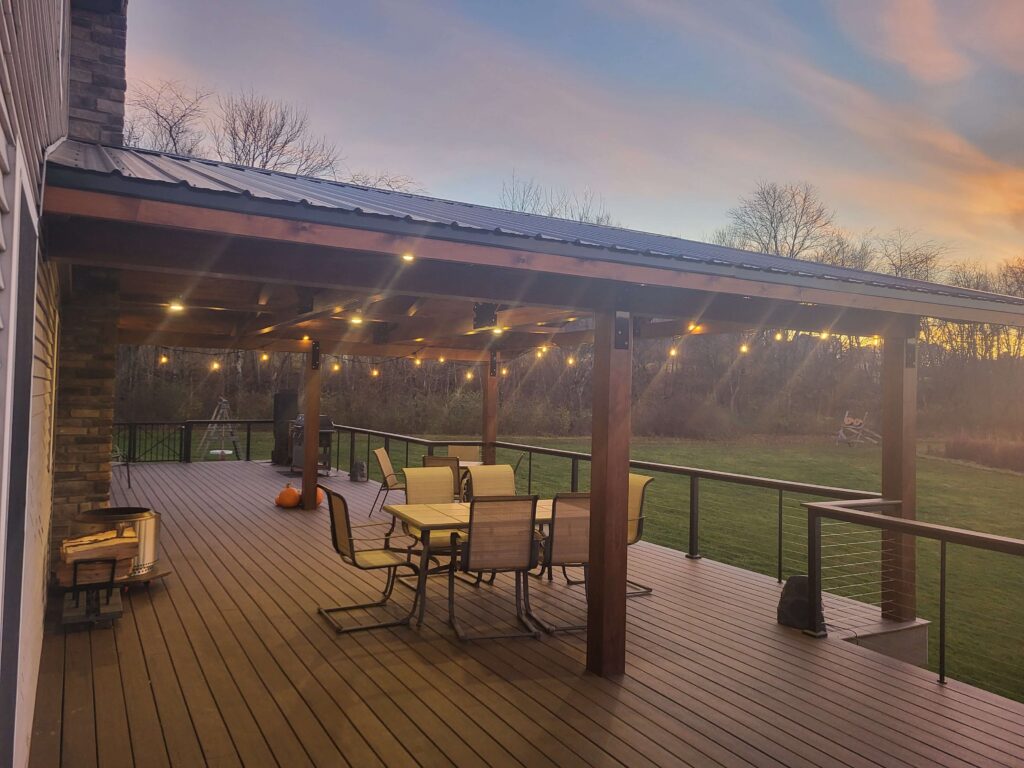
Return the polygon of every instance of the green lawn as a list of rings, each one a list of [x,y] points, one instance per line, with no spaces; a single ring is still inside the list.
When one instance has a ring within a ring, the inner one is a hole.
[[[1024,559],[950,546],[948,556],[948,675],[1024,701]],[[632,458],[864,490],[879,489],[880,450],[876,447],[843,447],[825,439],[748,439],[712,442],[677,440],[634,439]],[[1024,476],[967,465],[921,454],[918,467],[918,519],[1024,539]],[[774,491],[701,480],[701,551],[707,557],[774,576],[777,566],[778,494]],[[877,603],[878,578],[878,533],[840,524],[826,526],[826,545],[823,578],[830,591]],[[658,474],[647,495],[645,539],[681,550],[687,549],[689,482],[686,477]],[[918,614],[935,622],[931,632],[931,664],[937,665],[938,613],[938,543],[923,541],[918,544]],[[784,494],[783,575],[806,572],[806,517],[800,504],[808,498]],[[523,463],[517,476],[521,488],[546,497],[569,489],[570,463],[567,459],[539,456]],[[517,437],[515,442],[589,452],[589,439]],[[424,448],[393,442],[390,453],[396,468],[420,464]],[[271,439],[268,427],[253,431],[251,450],[252,459],[269,459]],[[589,486],[589,464],[580,465],[580,490]],[[348,439],[343,437],[339,465],[348,468]],[[518,453],[500,449],[498,461],[513,464]],[[358,458],[367,459],[367,441],[360,435],[356,451]],[[373,461],[370,476],[377,479]],[[371,449],[382,444],[374,438]]]

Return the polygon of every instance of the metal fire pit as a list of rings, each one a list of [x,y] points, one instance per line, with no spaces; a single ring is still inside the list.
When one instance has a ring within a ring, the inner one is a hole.
[[[134,528],[138,539],[138,553],[133,562],[129,578],[141,577],[153,573],[158,562],[158,542],[160,522],[160,514],[147,508],[139,507],[112,507],[104,509],[99,509],[80,514],[76,518],[76,522],[92,525],[100,525],[115,528],[120,536],[126,528]]]

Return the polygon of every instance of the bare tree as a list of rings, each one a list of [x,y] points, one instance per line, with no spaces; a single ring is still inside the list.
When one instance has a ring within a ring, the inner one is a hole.
[[[605,205],[603,198],[588,187],[580,191],[571,191],[565,188],[548,187],[538,182],[533,178],[527,179],[519,177],[513,169],[510,178],[502,183],[500,203],[503,208],[510,210],[603,225],[615,225],[612,217]]]
[[[877,248],[875,244],[873,235],[869,233],[855,238],[837,229],[828,233],[816,251],[812,253],[811,257],[814,261],[832,266],[868,271],[874,270],[877,260]]]
[[[371,172],[362,170],[348,171],[343,180],[348,183],[369,187],[394,191],[411,192],[423,191],[413,177],[405,175],[386,172]]]
[[[268,98],[251,90],[218,97],[215,119],[210,122],[214,151],[221,160],[269,170],[290,172],[303,175],[336,177],[340,161],[336,145],[325,137],[312,134],[306,111],[285,102]]]
[[[125,143],[130,146],[141,146],[160,151],[186,155],[194,154],[199,151],[206,138],[203,122],[211,92],[198,86],[188,86],[176,80],[160,80],[152,83],[144,81],[133,83],[127,98],[128,110],[125,129]]]
[[[739,204],[728,212],[730,223],[723,237],[741,248],[792,258],[806,258],[827,241],[833,229],[833,213],[821,202],[817,189],[808,183],[784,184],[762,181],[757,184],[752,194],[741,199]]]
[[[1024,256],[1021,256],[1006,260],[997,267],[996,280],[996,290],[1005,294],[1024,298]]]
[[[945,244],[932,240],[920,240],[916,233],[897,228],[885,236],[877,238],[878,257],[880,269],[894,276],[927,281],[934,281],[941,276],[945,268],[945,259],[949,249]]]

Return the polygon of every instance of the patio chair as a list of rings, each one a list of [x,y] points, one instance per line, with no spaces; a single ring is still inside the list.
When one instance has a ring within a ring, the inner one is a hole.
[[[536,566],[538,546],[534,535],[535,528],[537,496],[478,497],[471,502],[468,537],[459,550],[457,537],[453,536],[451,540],[453,555],[449,570],[449,621],[460,641],[522,637],[538,638],[541,634],[525,613],[525,606],[528,602],[528,572]],[[455,594],[456,574],[459,570],[467,574],[488,571],[514,573],[516,589],[516,618],[525,631],[471,635],[464,632],[457,618]]]
[[[655,479],[649,476],[630,473],[627,508],[627,546],[633,545],[642,539],[644,519],[643,509],[646,487]],[[627,585],[633,588],[625,594],[627,598],[649,595],[653,592],[653,588],[627,579]],[[567,584],[573,585],[585,584],[585,580],[571,579],[563,564],[563,573]]]
[[[356,549],[356,541],[380,541],[385,539],[381,536],[355,537],[353,531],[362,531],[368,528],[381,527],[382,523],[372,523],[353,526],[350,520],[348,505],[344,497],[328,487],[320,485],[328,500],[333,546],[346,564],[365,571],[387,569],[387,577],[381,599],[375,602],[329,607],[318,607],[317,612],[323,616],[338,634],[343,634],[380,628],[408,625],[417,608],[418,593],[407,615],[399,619],[361,625],[343,626],[335,619],[334,614],[357,610],[362,610],[384,606],[390,599],[399,569],[404,568],[412,571],[412,576],[419,573],[419,567],[408,560],[403,553],[388,548]]]
[[[453,500],[451,471],[447,466],[439,467],[409,467],[404,470],[406,481],[406,504],[451,504]],[[452,554],[452,539],[461,540],[465,538],[465,533],[457,529],[442,529],[431,531],[424,556],[429,559],[435,554],[445,555]],[[406,551],[410,559],[417,543],[423,544],[423,532],[419,529],[402,522],[403,532],[415,541]],[[412,586],[404,576],[401,582],[407,586]],[[438,573],[441,569],[432,569],[427,573]],[[393,522],[392,532],[395,526]]]
[[[562,493],[553,498],[551,521],[547,536],[542,544],[541,572],[558,565],[564,569],[568,566],[582,567],[584,572],[583,582],[586,595],[589,573],[590,516],[590,493]],[[527,593],[525,604],[527,614],[532,621],[549,633],[586,629],[586,624],[576,625],[557,625],[541,620],[533,613]]]
[[[382,475],[382,480],[376,496],[370,508],[368,517],[372,515],[379,500],[381,508],[385,505],[388,494],[393,491],[405,491],[405,484],[400,481],[392,466],[389,455],[385,448],[381,447],[373,451]]]
[[[481,465],[468,468],[467,499],[471,500],[477,496],[516,496],[514,469],[509,465]],[[496,573],[492,571],[489,575],[488,583],[493,584],[496,578]],[[481,572],[476,579],[475,585],[479,586],[484,577]]]
[[[514,469],[509,465],[481,465],[467,468],[469,476],[468,495],[471,501],[475,496],[514,496],[516,493]]]
[[[628,510],[627,546],[632,545],[641,540],[643,532],[644,518],[643,510],[646,491],[647,486],[655,479],[649,476],[629,473]],[[627,585],[633,588],[632,591],[627,591],[627,598],[648,595],[653,592],[653,588],[627,579]]]
[[[460,500],[462,496],[461,489],[461,476],[462,472],[458,458],[450,456],[439,456],[425,455],[422,459],[422,467],[445,467],[449,468],[452,474],[453,482],[452,500]]]
[[[481,459],[481,450],[480,446],[472,446],[450,445],[447,448],[447,455],[450,457],[456,457],[463,462],[479,462]]]

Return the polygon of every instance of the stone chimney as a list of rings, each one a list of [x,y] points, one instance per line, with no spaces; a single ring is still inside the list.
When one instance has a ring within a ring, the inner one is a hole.
[[[126,52],[127,0],[71,0],[69,111],[68,136],[73,139],[116,145],[123,144],[125,97],[126,87],[125,72]]]

